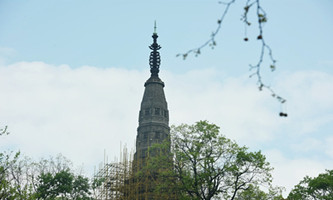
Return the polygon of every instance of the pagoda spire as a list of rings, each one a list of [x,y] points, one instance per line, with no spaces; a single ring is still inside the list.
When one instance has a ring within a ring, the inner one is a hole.
[[[152,37],[153,37],[153,43],[148,47],[152,50],[150,54],[149,60],[151,75],[145,83],[144,86],[145,87],[143,96],[140,107],[136,140],[136,151],[134,155],[132,164],[133,180],[129,179],[128,183],[132,183],[135,184],[135,190],[136,199],[146,199],[151,200],[162,199],[157,197],[155,192],[159,185],[155,183],[161,183],[165,180],[159,178],[160,168],[167,171],[166,166],[158,166],[158,168],[153,168],[146,172],[146,165],[161,155],[163,159],[167,157],[172,163],[172,157],[170,157],[170,146],[164,146],[171,143],[170,138],[169,116],[169,112],[164,90],[164,82],[158,77],[160,62],[160,55],[158,51],[161,47],[157,43],[156,21],[155,23],[154,30]],[[163,189],[163,194],[174,195],[174,191],[169,191],[172,189]],[[151,148],[157,144],[161,144],[164,143],[163,150],[159,148]],[[174,200],[179,198],[170,198]]]
[[[150,54],[149,61],[150,66],[151,76],[155,76],[158,77],[160,62],[161,61],[159,52],[157,51],[162,48],[161,47],[157,42],[158,34],[157,36],[156,27],[156,22],[155,20],[154,27],[154,32],[152,36],[153,40],[153,44],[152,44],[148,47],[152,50]]]

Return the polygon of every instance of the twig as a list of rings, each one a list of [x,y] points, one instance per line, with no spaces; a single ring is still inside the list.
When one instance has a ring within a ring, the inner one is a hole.
[[[256,65],[250,65],[250,71],[255,71],[250,76],[250,78],[257,77],[257,84],[260,91],[262,91],[264,88],[270,91],[272,97],[278,100],[282,105],[287,101],[276,93],[273,89],[263,82],[261,74],[261,70],[262,64],[266,55],[267,55],[266,51],[268,51],[268,56],[271,62],[270,67],[271,71],[275,71],[276,67],[276,60],[274,59],[272,50],[269,45],[265,42],[263,34],[263,24],[267,22],[267,16],[265,11],[260,4],[260,0],[247,0],[244,9],[244,13],[241,19],[244,23],[245,27],[245,36],[244,41],[248,41],[247,35],[247,26],[250,26],[251,24],[248,19],[249,12],[252,7],[256,6],[256,14],[258,22],[259,35],[256,39],[261,40],[261,49],[258,61]],[[218,25],[215,31],[213,31],[209,39],[200,46],[196,48],[191,49],[184,53],[177,54],[176,56],[182,56],[184,60],[188,57],[188,55],[193,53],[196,57],[200,54],[202,49],[208,46],[210,46],[213,50],[216,45],[215,37],[219,32],[221,30],[222,24],[228,11],[230,7],[237,0],[232,0],[228,2],[218,2],[226,7],[225,8],[221,16],[217,21]],[[281,111],[279,116],[287,117],[287,114]]]

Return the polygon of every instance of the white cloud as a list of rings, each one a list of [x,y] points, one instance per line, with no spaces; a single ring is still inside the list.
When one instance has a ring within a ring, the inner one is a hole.
[[[327,155],[328,155],[331,160],[333,160],[333,144],[332,146],[333,142],[333,136],[331,136],[325,139],[325,144],[324,146],[325,150],[324,150]]]
[[[310,70],[306,71],[301,71],[290,73],[284,73],[278,77],[278,86],[281,91],[284,91],[288,100],[287,104],[288,106],[289,117],[288,122],[290,126],[293,126],[294,132],[301,135],[313,133],[317,131],[323,126],[327,126],[333,122],[333,92],[333,75],[325,72]]]
[[[268,94],[259,92],[256,86],[251,83],[246,75],[235,78],[234,77],[217,80],[216,74],[220,74],[217,70],[209,69],[179,75],[169,74],[166,76],[168,85],[171,89],[166,88],[167,95],[170,103],[171,117],[171,122],[176,124],[183,123],[193,123],[193,122],[206,119],[221,126],[222,132],[228,136],[244,144],[270,140],[273,138],[274,131],[277,127],[280,119],[276,119],[277,111],[273,111],[264,106],[267,102],[272,100]],[[171,115],[176,112],[175,116]]]
[[[320,139],[314,138],[305,138],[304,140],[300,141],[298,142],[300,143],[295,144],[291,147],[294,151],[306,153],[313,151],[315,149],[319,150],[323,148],[323,143]]]
[[[103,159],[104,148],[111,155],[119,155],[120,141],[133,145],[136,133],[138,107],[143,89],[144,73],[140,72],[115,69],[100,69],[92,67],[85,67],[73,69],[65,65],[61,66],[54,66],[38,62],[32,63],[19,63],[1,68],[1,78],[0,89],[3,95],[0,101],[1,114],[0,115],[1,123],[8,125],[11,134],[1,141],[2,145],[14,145],[22,151],[35,156],[62,153],[77,163],[96,164]]]
[[[316,177],[319,173],[323,173],[328,167],[333,165],[333,161],[329,160],[321,161],[318,159],[304,158],[306,157],[290,159],[286,158],[286,155],[283,155],[280,150],[276,149],[272,149],[264,152],[272,166],[275,168],[272,174],[274,178],[273,184],[285,187],[287,189],[284,193],[285,198],[289,194],[290,190],[297,184],[307,175],[311,177]]]
[[[133,149],[138,123],[138,113],[144,89],[143,85],[149,75],[148,70],[144,72],[114,68],[100,68],[89,66],[74,68],[65,65],[55,66],[40,62],[22,62],[0,67],[0,125],[8,125],[11,134],[1,138],[0,144],[1,148],[19,149],[24,153],[35,158],[61,153],[70,159],[77,165],[84,163],[89,172],[103,160],[104,148],[111,161],[120,154],[120,142]],[[169,107],[171,124],[190,123],[206,119],[220,126],[223,133],[243,145],[248,145],[252,149],[263,149],[269,160],[275,168],[274,175],[277,184],[290,188],[306,175],[315,175],[333,165],[326,160],[333,157],[331,139],[323,129],[332,123],[333,95],[327,91],[332,91],[333,76],[324,72],[309,71],[290,73],[280,77],[277,89],[287,94],[289,118],[278,118],[278,104],[268,93],[260,92],[247,75],[236,77],[225,77],[221,70],[211,69],[189,71],[184,74],[176,74],[166,71],[161,71],[161,78],[166,83],[165,91]],[[318,158],[309,157],[308,152],[318,152]],[[295,159],[295,155],[299,156],[300,151],[303,155]],[[298,143],[291,144],[291,138]]]
[[[332,109],[333,99],[333,93],[330,91],[333,91],[333,75],[328,73],[317,71],[310,70],[306,71],[302,71],[291,73],[285,73],[278,78],[280,79],[279,84],[282,89],[287,92],[289,97],[290,101],[294,103],[293,105],[299,112],[297,113],[301,116],[309,113],[314,114],[320,113],[327,109]]]

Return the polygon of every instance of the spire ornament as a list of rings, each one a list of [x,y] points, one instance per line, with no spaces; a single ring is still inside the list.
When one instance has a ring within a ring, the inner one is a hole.
[[[158,43],[157,45],[157,40],[158,36],[156,30],[156,22],[155,20],[154,28],[154,32],[152,36],[153,40],[153,44],[152,44],[148,47],[153,51],[150,53],[149,62],[150,66],[151,76],[156,76],[158,77],[160,62],[161,61],[159,52],[157,51],[162,48],[161,47]]]
[[[154,26],[154,34],[157,34],[156,30],[157,28],[156,24],[156,20],[155,19]]]

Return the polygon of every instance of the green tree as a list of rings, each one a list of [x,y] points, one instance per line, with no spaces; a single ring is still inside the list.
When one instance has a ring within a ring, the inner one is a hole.
[[[66,199],[89,199],[90,193],[90,184],[88,179],[80,175],[76,175],[69,169],[70,161],[60,155],[55,158],[43,159],[39,162],[35,162],[27,157],[22,157],[21,152],[14,153],[2,152],[0,155],[0,199],[13,200],[53,199],[59,198]]]
[[[78,176],[76,176],[73,183],[73,189],[71,197],[74,199],[90,199],[89,197],[91,193],[89,190],[90,190],[90,186],[89,179],[80,175]]]
[[[0,199],[7,199],[9,200],[20,199],[24,200],[33,199],[32,185],[27,182],[26,179],[24,160],[20,160],[20,152],[14,153],[16,154],[4,152],[0,154]]]
[[[264,191],[259,188],[259,186],[249,185],[249,187],[238,194],[237,195],[235,199],[236,200],[283,200],[282,193],[282,188],[278,187],[273,187],[271,186],[269,187],[267,192]]]
[[[68,169],[56,173],[54,176],[50,173],[42,174],[39,176],[39,182],[36,195],[38,199],[54,199],[59,196],[61,199],[89,199],[90,192],[89,191],[90,187],[88,178],[84,178],[83,176],[76,176]]]
[[[9,169],[16,163],[19,155],[19,153],[16,153],[13,158],[9,152],[9,154],[5,152],[4,153],[0,153],[0,199],[13,199],[17,197],[18,195],[18,193],[16,189],[12,184],[11,181],[12,177],[10,177]]]
[[[288,199],[291,200],[333,200],[333,170],[326,170],[326,172],[318,175],[317,177],[312,178],[308,176],[304,177],[304,179],[298,184],[297,184],[289,194]]]
[[[179,181],[178,186],[180,190],[180,199],[194,199],[206,200],[220,198],[232,200],[236,198],[237,194],[242,191],[246,190],[253,185],[269,184],[271,181],[271,168],[265,157],[260,151],[256,152],[248,152],[247,147],[241,147],[234,142],[221,135],[219,131],[219,127],[206,121],[200,121],[192,125],[183,124],[177,127],[173,126],[171,131],[172,139],[172,151],[174,154],[174,171],[175,175]]]
[[[36,197],[40,199],[46,199],[55,198],[57,194],[53,191],[53,185],[54,185],[53,181],[53,177],[51,173],[46,173],[48,174],[41,174],[39,177],[39,182],[37,190]]]
[[[155,199],[166,199],[164,200],[173,199],[177,199],[176,197],[178,194],[179,188],[177,182],[176,175],[174,171],[173,160],[173,154],[170,150],[170,140],[166,139],[160,144],[155,143],[148,149],[147,156],[144,161],[144,165],[140,171],[134,175],[135,179],[139,180],[143,182],[143,187],[147,187],[146,192],[151,193],[150,195]]]

